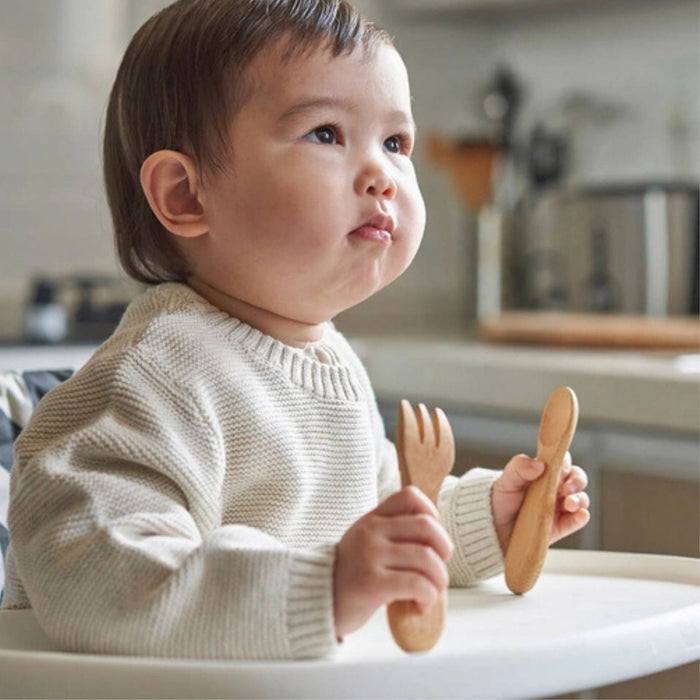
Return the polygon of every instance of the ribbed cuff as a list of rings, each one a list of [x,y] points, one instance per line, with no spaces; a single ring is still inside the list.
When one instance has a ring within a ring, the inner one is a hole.
[[[442,515],[444,523],[454,541],[455,549],[449,563],[451,584],[458,586],[468,585],[476,581],[494,576],[503,571],[503,557],[493,522],[491,506],[491,489],[495,480],[500,476],[500,472],[477,468],[469,471],[456,483],[448,497],[445,510]]]
[[[287,604],[287,626],[290,652],[293,659],[326,657],[337,646],[333,613],[333,571],[335,555],[333,546],[316,550],[295,551],[289,573],[289,580]]]

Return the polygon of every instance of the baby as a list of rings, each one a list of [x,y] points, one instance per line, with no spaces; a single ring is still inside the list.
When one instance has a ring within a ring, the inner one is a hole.
[[[545,467],[524,455],[515,456],[500,473],[477,469],[445,481],[437,509],[417,489],[400,487],[395,448],[387,439],[363,365],[330,320],[391,282],[407,268],[420,245],[426,213],[411,160],[415,134],[406,68],[386,32],[362,19],[346,0],[180,0],[150,19],[133,38],[120,67],[109,102],[104,135],[104,173],[120,259],[128,274],[152,287],[131,304],[117,330],[79,372],[48,395],[17,442],[11,487],[10,540],[5,608],[32,608],[45,633],[64,649],[88,652],[230,659],[292,659],[324,656],[383,605],[402,598],[427,608],[449,585],[465,585],[501,572],[512,526],[528,485]],[[585,473],[568,459],[560,487],[552,541],[576,531],[589,520]]]

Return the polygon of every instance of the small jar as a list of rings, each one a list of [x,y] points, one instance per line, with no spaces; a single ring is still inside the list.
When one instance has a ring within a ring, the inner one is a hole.
[[[35,285],[31,302],[27,310],[25,321],[25,335],[27,340],[32,343],[43,344],[57,344],[66,337],[68,330],[68,322],[66,309],[55,301],[55,289],[53,284],[46,280],[39,280]]]

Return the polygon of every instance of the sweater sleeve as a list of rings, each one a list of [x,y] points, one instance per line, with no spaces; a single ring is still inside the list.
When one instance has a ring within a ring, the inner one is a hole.
[[[383,438],[381,442],[381,450],[379,462],[380,466],[378,476],[378,502],[381,502],[401,488],[401,482],[398,467],[398,460],[395,446],[390,440]]]
[[[473,468],[460,477],[448,476],[444,483],[439,496],[439,508],[441,520],[455,546],[453,554],[448,564],[451,586],[466,586],[478,581],[495,575],[503,571],[503,557],[493,522],[491,506],[491,488],[495,480],[500,476],[500,472],[478,468]]]
[[[205,658],[287,659],[326,656],[336,646],[332,612],[333,547],[292,550],[264,532],[242,525],[220,525],[224,464],[223,444],[201,404],[164,376],[155,363],[105,380],[106,367],[92,368],[92,375],[103,373],[97,384],[87,371],[78,375],[48,396],[18,441],[10,515],[13,557],[24,589],[39,622],[47,635],[64,649],[86,652]]]

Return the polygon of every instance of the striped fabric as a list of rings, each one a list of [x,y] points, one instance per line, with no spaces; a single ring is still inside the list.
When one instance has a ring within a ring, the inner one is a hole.
[[[72,370],[22,372],[12,371],[0,372],[0,553],[0,600],[4,582],[4,562],[9,541],[7,522],[7,516],[9,497],[9,475],[13,460],[13,443],[26,424],[39,401],[48,391],[71,375]]]

